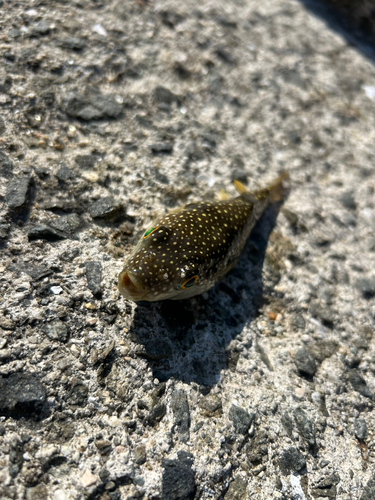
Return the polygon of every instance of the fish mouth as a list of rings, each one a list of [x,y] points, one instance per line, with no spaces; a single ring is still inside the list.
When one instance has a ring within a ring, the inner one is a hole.
[[[119,275],[118,283],[118,287],[121,294],[126,298],[131,300],[136,301],[142,300],[146,293],[142,288],[135,276],[127,270],[123,270]]]

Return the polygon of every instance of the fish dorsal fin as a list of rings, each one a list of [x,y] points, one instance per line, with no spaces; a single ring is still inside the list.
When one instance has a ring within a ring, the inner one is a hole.
[[[168,211],[168,215],[175,214],[181,211],[186,207],[183,206],[181,207],[173,208],[169,210]]]
[[[224,189],[220,189],[220,191],[218,195],[219,202],[220,201],[228,200],[229,198],[229,196]]]
[[[234,180],[234,184],[235,188],[240,195],[241,196],[253,204],[255,204],[257,200],[256,196],[252,193],[249,192],[246,188],[240,181],[236,180]]]

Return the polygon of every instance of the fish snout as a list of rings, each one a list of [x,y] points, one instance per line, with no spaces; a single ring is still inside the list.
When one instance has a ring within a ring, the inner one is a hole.
[[[126,298],[135,301],[142,300],[146,293],[146,291],[142,288],[137,279],[132,273],[127,270],[123,270],[119,275],[118,283],[118,287],[121,294]]]

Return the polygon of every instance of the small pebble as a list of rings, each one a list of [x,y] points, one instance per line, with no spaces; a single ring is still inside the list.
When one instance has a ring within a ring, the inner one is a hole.
[[[97,479],[90,471],[86,471],[81,477],[81,481],[82,485],[86,488],[93,485],[97,482]]]
[[[163,498],[167,500],[187,498],[194,498],[196,490],[195,473],[192,468],[193,460],[193,455],[185,451],[180,451],[177,453],[178,459],[162,459],[162,465],[163,469],[162,476],[162,484]]]
[[[107,32],[100,23],[96,24],[92,27],[92,31],[99,34],[100,35],[105,37],[107,36]]]
[[[355,370],[350,370],[348,373],[348,379],[352,386],[353,390],[366,397],[371,398],[372,398],[372,394],[366,382],[362,376]]]
[[[295,354],[294,360],[297,368],[301,373],[309,376],[313,376],[317,370],[315,358],[309,350],[305,348],[300,348]]]
[[[236,405],[232,405],[229,410],[228,417],[232,422],[236,433],[245,435],[247,433],[255,417],[255,413],[249,413],[244,409]]]
[[[367,427],[366,422],[363,418],[359,418],[354,420],[354,428],[355,434],[357,438],[359,441],[363,441],[366,437],[367,433]]]
[[[367,97],[372,100],[375,100],[375,86],[365,85],[361,87],[364,91]]]
[[[366,299],[370,299],[375,296],[375,276],[368,276],[370,277],[366,277],[358,278],[355,284],[357,290],[361,292],[362,296]]]
[[[66,324],[59,320],[56,320],[49,323],[48,322],[45,328],[46,335],[52,340],[57,340],[62,342],[66,342],[68,338],[68,329],[66,325]]]
[[[294,473],[298,472],[306,466],[306,462],[303,455],[299,450],[294,447],[289,448],[285,449],[281,452],[278,462],[281,471],[285,476],[291,472],[295,472]]]
[[[6,415],[8,414],[17,416],[19,412],[25,415],[38,411],[40,411],[46,399],[46,391],[44,386],[38,379],[36,374],[22,373],[13,373],[7,378],[0,377],[0,415]]]
[[[60,489],[58,490],[56,490],[53,495],[53,500],[67,500],[67,493]]]
[[[107,198],[102,198],[93,203],[89,209],[89,213],[93,219],[99,219],[112,220],[116,218],[119,214],[122,209],[122,203],[115,200],[109,197],[105,197]]]
[[[247,480],[246,480],[242,477],[238,475],[233,480],[230,484],[228,489],[224,496],[224,500],[240,500],[244,498],[246,498]],[[257,473],[253,471],[254,475],[255,474]],[[261,472],[259,470],[258,474]]]
[[[351,210],[355,210],[357,206],[356,201],[355,203],[354,195],[353,191],[350,190],[345,192],[341,195],[339,199],[343,206],[348,209]]]
[[[102,265],[100,261],[88,261],[85,266],[86,268],[86,275],[88,287],[92,292],[95,297],[100,297],[102,293],[102,288],[101,284],[102,276]]]
[[[6,193],[5,200],[9,207],[13,209],[17,209],[21,207],[26,203],[30,182],[30,177],[26,177],[24,176],[13,180],[8,184]]]

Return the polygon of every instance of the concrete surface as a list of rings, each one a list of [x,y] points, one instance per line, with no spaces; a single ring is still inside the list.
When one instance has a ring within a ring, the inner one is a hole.
[[[375,497],[375,423],[374,419],[375,369],[375,175],[374,164],[375,118],[375,72],[373,62],[305,5],[293,0],[180,2],[164,1],[0,1],[0,151],[0,376],[0,498],[36,500],[201,499],[309,499],[368,500]],[[260,221],[235,269],[208,294],[182,303],[133,304],[121,298],[115,285],[124,257],[154,216],[191,201],[215,198],[223,187],[233,197],[232,179],[239,176],[253,188],[265,185],[284,169],[290,171],[291,193],[282,207],[271,207]]]

